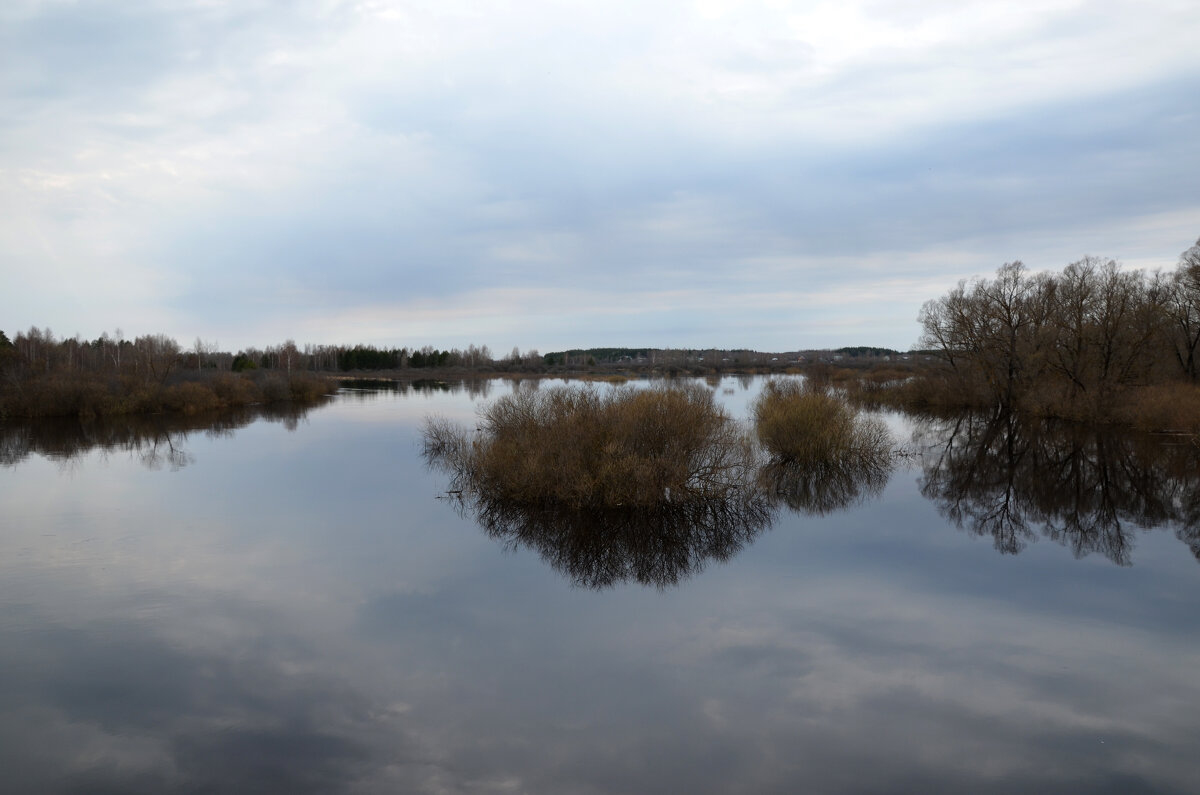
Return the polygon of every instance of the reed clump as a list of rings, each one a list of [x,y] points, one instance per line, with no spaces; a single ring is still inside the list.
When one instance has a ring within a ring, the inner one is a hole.
[[[755,469],[755,448],[739,424],[714,402],[711,391],[699,384],[675,384],[641,389],[619,387],[602,391],[593,387],[525,390],[500,398],[482,411],[475,435],[442,420],[427,420],[425,430],[426,458],[453,473],[456,486],[518,505],[563,507],[576,510],[618,506],[633,507],[727,498],[752,489]]]
[[[1170,432],[1194,435],[1200,435],[1200,385],[1180,382],[1146,386],[1131,390],[1114,412],[1118,420],[1139,430],[1157,432]]]
[[[776,380],[767,383],[761,394],[752,406],[752,414],[758,439],[774,462],[814,468],[844,462],[852,464],[890,454],[891,438],[886,426],[879,420],[863,416],[845,401],[824,388],[792,380],[785,381]]]

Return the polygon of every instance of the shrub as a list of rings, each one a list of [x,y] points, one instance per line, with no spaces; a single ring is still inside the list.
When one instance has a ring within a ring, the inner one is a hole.
[[[251,380],[245,377],[228,373],[222,373],[212,378],[211,388],[224,406],[230,407],[244,406],[261,401],[259,391]]]
[[[699,385],[671,385],[639,390],[622,387],[603,392],[593,388],[558,387],[539,390],[522,390],[499,399],[482,411],[478,433],[471,439],[465,431],[438,420],[427,420],[425,430],[426,456],[451,471],[459,487],[521,505],[559,506],[574,509],[622,506],[643,506],[725,498],[753,486],[754,449],[737,422],[716,405],[709,390]]]
[[[287,379],[281,375],[269,374],[257,381],[263,403],[271,403],[286,402],[291,398],[291,392]]]
[[[210,388],[200,383],[188,381],[167,387],[162,391],[161,400],[163,408],[169,411],[185,413],[193,413],[212,410],[220,407],[221,402],[218,396]]]
[[[803,382],[793,380],[768,382],[751,408],[758,439],[772,459],[778,463],[817,467],[863,459],[868,460],[887,455],[891,442],[886,426],[878,420],[862,416],[848,404],[821,386],[810,386]]]
[[[289,379],[288,386],[291,400],[295,402],[314,402],[329,393],[330,389],[329,384],[324,378],[307,373],[296,373]]]
[[[1114,413],[1117,419],[1142,431],[1167,431],[1200,434],[1200,385],[1177,382],[1133,389]]]

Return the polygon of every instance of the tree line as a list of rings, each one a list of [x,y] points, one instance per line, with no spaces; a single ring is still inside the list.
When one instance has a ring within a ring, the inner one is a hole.
[[[514,371],[541,370],[545,365],[536,350],[523,353],[517,348],[497,361],[486,345],[442,350],[429,346],[418,348],[380,348],[369,346],[296,345],[292,340],[264,348],[245,348],[233,354],[199,338],[187,349],[165,334],[149,334],[127,338],[120,329],[89,340],[80,337],[58,338],[50,329],[33,327],[12,337],[0,330],[0,418],[13,417],[122,415],[167,412],[190,413],[252,405],[303,404],[321,400],[331,391],[326,373],[454,367],[484,371]]]
[[[941,298],[927,302],[921,312],[922,346],[935,351],[945,367],[937,374],[942,392],[930,388],[935,378],[924,378],[925,396],[943,402],[1028,410],[1049,416],[1103,418],[1134,409],[1130,404],[1147,395],[1147,388],[1175,386],[1180,394],[1194,400],[1200,376],[1200,243],[1182,253],[1176,269],[1167,273],[1122,269],[1116,261],[1088,256],[1055,273],[1031,273],[1020,261],[1003,264],[994,277],[961,282]]]
[[[369,345],[340,346],[322,345],[297,346],[293,340],[264,348],[251,347],[234,353],[219,350],[217,345],[197,338],[191,347],[185,348],[163,333],[126,338],[119,329],[113,334],[105,333],[93,340],[56,337],[50,329],[34,326],[11,339],[0,330],[0,369],[10,375],[62,372],[142,375],[159,381],[180,370],[241,372],[264,370],[323,372],[448,367],[474,368],[526,362],[528,356],[517,351],[497,362],[486,345],[440,350],[431,346],[420,348],[379,348]],[[533,359],[541,359],[534,350]]]

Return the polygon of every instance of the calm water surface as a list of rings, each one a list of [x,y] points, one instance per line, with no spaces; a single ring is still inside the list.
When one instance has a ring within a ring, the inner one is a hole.
[[[582,578],[595,548],[556,550],[490,536],[445,498],[445,476],[426,469],[420,454],[420,420],[432,413],[470,423],[479,404],[512,388],[499,382],[450,391],[349,392],[301,415],[239,416],[213,424],[152,421],[135,426],[0,425],[0,790],[11,793],[308,792],[622,793],[627,792],[1196,792],[1200,786],[1200,459],[1194,446],[1071,430],[1050,432],[983,420],[888,421],[912,455],[888,480],[847,496],[850,505],[780,502],[769,522],[722,556],[702,558],[672,578]],[[715,393],[740,414],[760,383],[726,378]]]

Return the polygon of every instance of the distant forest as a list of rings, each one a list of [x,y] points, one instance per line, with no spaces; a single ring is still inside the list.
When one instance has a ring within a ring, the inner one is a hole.
[[[198,338],[186,348],[167,335],[153,334],[127,338],[120,331],[105,333],[92,340],[56,337],[50,329],[33,327],[10,338],[0,330],[0,371],[11,379],[56,372],[143,376],[151,380],[169,378],[172,374],[210,371],[243,373],[261,370],[268,371],[328,373],[443,368],[483,369],[500,371],[590,367],[599,365],[702,366],[709,368],[748,366],[850,358],[882,358],[901,355],[899,351],[880,347],[847,347],[829,351],[762,352],[746,349],[693,349],[602,347],[552,352],[542,355],[536,350],[520,351],[517,347],[504,356],[494,357],[488,345],[443,349],[427,346],[420,348],[382,348],[371,345],[297,345],[292,339],[278,345],[228,352]]]

